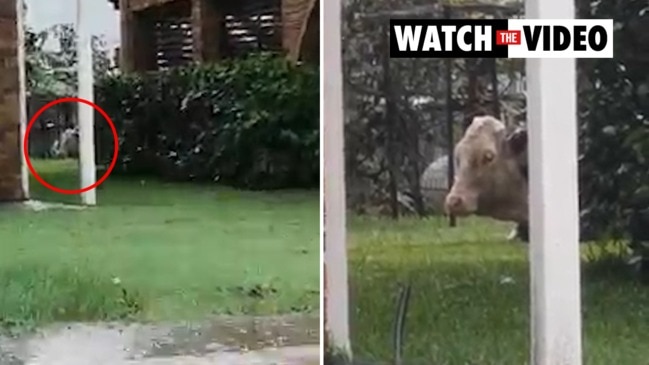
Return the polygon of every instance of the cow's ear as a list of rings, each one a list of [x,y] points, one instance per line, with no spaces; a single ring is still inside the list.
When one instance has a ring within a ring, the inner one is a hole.
[[[517,128],[517,129],[510,133],[506,138],[506,143],[509,147],[509,148],[515,155],[519,155],[527,149],[527,133],[526,129],[521,128]]]

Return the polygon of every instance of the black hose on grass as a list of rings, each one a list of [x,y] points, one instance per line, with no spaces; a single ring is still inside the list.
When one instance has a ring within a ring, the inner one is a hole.
[[[407,283],[404,287],[403,285],[400,290],[396,316],[394,330],[393,345],[395,357],[394,364],[397,365],[403,365],[403,341],[406,315],[411,291],[411,285]]]
[[[405,322],[411,291],[411,286],[409,283],[400,287],[393,332],[394,365],[403,365],[403,342],[405,327]],[[335,352],[330,349],[326,349],[324,357],[324,365],[377,365],[373,362],[367,362],[355,359],[351,363],[347,357]]]

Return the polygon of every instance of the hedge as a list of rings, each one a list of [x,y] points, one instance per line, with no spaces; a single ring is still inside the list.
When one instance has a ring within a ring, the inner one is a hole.
[[[613,19],[616,24],[614,35],[614,59],[580,59],[578,69],[584,81],[579,95],[580,179],[580,193],[583,222],[596,233],[623,239],[628,233],[628,221],[633,210],[649,208],[637,205],[642,201],[649,202],[646,198],[649,187],[649,175],[647,171],[647,158],[649,151],[649,81],[647,75],[649,48],[638,45],[648,43],[649,5],[646,1],[630,0],[625,2],[581,0],[576,4],[583,10],[582,18]]]
[[[119,135],[119,155],[114,174],[131,175],[149,175],[175,181],[215,181],[240,188],[255,189],[302,188],[318,186],[319,182],[319,70],[312,65],[292,65],[282,58],[268,54],[256,54],[243,59],[225,61],[217,64],[195,65],[144,74],[124,74],[111,76],[98,80],[95,91],[97,104],[103,108],[114,122]],[[98,162],[107,164],[112,156],[112,136],[106,123],[97,122]]]

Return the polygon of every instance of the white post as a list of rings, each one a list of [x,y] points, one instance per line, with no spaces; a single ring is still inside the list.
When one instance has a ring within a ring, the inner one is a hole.
[[[78,94],[80,98],[93,102],[94,98],[94,91],[93,68],[91,37],[90,31],[87,25],[88,17],[84,13],[84,6],[87,5],[87,0],[77,0],[77,28],[78,42],[77,46],[78,62]],[[94,109],[89,105],[78,103],[79,145],[79,154],[81,177],[81,184],[82,188],[92,185],[96,182],[95,155],[94,144]],[[93,189],[81,194],[82,203],[85,205],[96,205],[96,191]]]
[[[579,234],[577,154],[576,65],[575,59],[529,59],[526,63],[530,177],[530,235],[532,342],[531,365],[582,365]],[[574,19],[574,1],[559,0],[525,0],[526,19]]]
[[[16,0],[17,26],[18,58],[17,56],[18,66],[19,90],[18,102],[20,110],[19,115],[20,137],[20,149],[23,150],[27,121],[26,83],[25,52],[25,33],[24,31],[25,17],[24,0]],[[23,194],[25,199],[29,199],[29,173],[24,153],[21,153],[21,179]]]
[[[344,160],[344,121],[342,89],[341,0],[328,0],[322,2],[323,14],[321,24],[327,24],[327,31],[322,33],[321,47],[322,51],[322,69],[326,71],[326,77],[321,76],[323,101],[321,101],[321,119],[324,135],[324,205],[326,212],[324,223],[324,262],[326,266],[325,279],[327,289],[325,311],[326,326],[333,348],[350,354],[348,314],[348,286],[347,265]]]

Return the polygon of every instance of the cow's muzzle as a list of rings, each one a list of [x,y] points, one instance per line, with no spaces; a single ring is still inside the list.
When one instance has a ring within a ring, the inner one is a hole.
[[[452,192],[447,195],[445,202],[445,208],[446,214],[450,215],[459,216],[465,216],[470,214],[475,213],[476,209],[475,204],[471,204],[469,200],[466,196]]]

